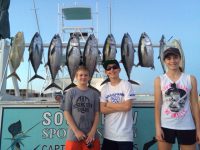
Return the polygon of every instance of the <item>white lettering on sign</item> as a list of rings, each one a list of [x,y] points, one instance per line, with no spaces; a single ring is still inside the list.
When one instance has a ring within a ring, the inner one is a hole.
[[[52,112],[45,112],[43,115],[44,121],[41,123],[45,126],[47,126],[51,124],[51,120],[50,117],[52,116],[51,113]]]
[[[57,129],[53,128],[45,128],[44,130],[43,128],[43,133],[42,138],[45,139],[51,139],[55,137],[61,138],[65,138],[65,137],[67,133],[66,129],[62,128]]]
[[[54,113],[48,111],[43,113],[43,119],[42,123],[45,127],[42,131],[42,138],[45,139],[51,139],[56,137],[57,138],[62,139],[64,138],[65,140],[67,133],[67,125],[65,124],[64,125],[65,128],[61,127],[61,126],[63,123],[66,123],[62,112],[58,111]]]
[[[65,145],[49,145],[51,146],[47,145],[43,145],[42,148],[42,150],[64,150],[65,149]]]
[[[62,113],[61,112],[57,112],[54,116],[54,121],[55,125],[59,126],[60,125],[63,123],[63,118],[64,118]]]
[[[43,121],[42,123],[45,127],[46,126],[52,125],[51,124],[53,120],[53,123],[57,126],[63,125],[62,124],[64,120],[64,117],[62,113],[63,112],[57,112],[54,114],[53,114],[50,112],[45,112],[43,115],[44,120]]]

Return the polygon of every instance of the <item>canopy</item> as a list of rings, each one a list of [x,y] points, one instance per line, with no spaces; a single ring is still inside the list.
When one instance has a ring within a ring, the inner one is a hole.
[[[8,11],[10,3],[10,0],[0,0],[0,39],[10,38],[10,26],[9,19],[9,15]]]
[[[90,20],[91,18],[91,8],[81,7],[73,7],[69,8],[63,8],[62,11],[66,20]]]

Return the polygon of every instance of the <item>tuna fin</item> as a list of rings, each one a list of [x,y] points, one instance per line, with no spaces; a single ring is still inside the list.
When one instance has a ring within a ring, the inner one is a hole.
[[[73,82],[65,88],[64,91],[71,88],[76,86],[76,84],[74,84]]]
[[[95,71],[99,73],[99,71],[96,67]]]
[[[33,79],[37,78],[45,80],[42,76],[35,74],[28,82],[32,81]]]
[[[155,66],[154,65],[150,68],[153,70],[155,70]]]
[[[21,62],[24,62],[24,57],[22,57]]]
[[[141,65],[139,61],[138,64],[135,65],[135,67],[137,67]]]
[[[47,66],[49,67],[49,61],[46,63],[45,63],[44,67],[48,67]]]
[[[110,79],[108,78],[102,82],[101,85],[106,84],[104,83],[110,82]]]
[[[17,74],[15,73],[17,72],[15,72],[11,73],[8,77],[7,75],[7,79],[11,77],[11,76],[15,76],[21,83],[21,80]]]
[[[50,88],[54,87],[59,89],[62,90],[58,85],[53,82],[54,83],[52,83],[47,87],[46,87],[44,91],[45,91]]]
[[[53,55],[54,54],[56,50],[55,51],[55,46],[51,51],[51,55]]]
[[[141,85],[137,82],[129,79],[128,82],[130,82],[132,84]]]
[[[90,83],[88,87],[95,90],[96,91],[100,94],[100,91],[91,85],[90,86]]]
[[[148,55],[148,52],[146,47],[145,46],[144,51],[145,55]]]
[[[110,56],[111,50],[112,49],[110,44],[109,47],[108,56]]]

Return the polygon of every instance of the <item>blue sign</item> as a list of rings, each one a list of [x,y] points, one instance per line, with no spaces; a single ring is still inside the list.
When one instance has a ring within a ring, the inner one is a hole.
[[[5,107],[2,114],[1,137],[0,149],[5,150],[19,149],[22,150],[65,150],[65,142],[67,131],[67,127],[65,119],[64,119],[62,111],[58,108],[38,107],[31,107],[33,108],[27,107],[17,107],[8,108],[10,107]]]
[[[1,122],[0,143],[0,150],[11,150],[15,149],[24,150],[65,150],[65,142],[67,134],[67,130],[68,126],[63,115],[63,112],[57,107],[3,107],[2,118]],[[134,150],[143,150],[145,144],[148,145],[148,143],[152,141],[155,135],[154,116],[154,107],[138,107],[133,107],[134,135]],[[102,142],[103,125],[104,121],[103,116],[99,124],[98,131],[100,135]],[[149,150],[153,150],[157,149],[157,144],[155,141],[154,144],[148,148]],[[179,146],[174,145],[172,150],[177,150]]]

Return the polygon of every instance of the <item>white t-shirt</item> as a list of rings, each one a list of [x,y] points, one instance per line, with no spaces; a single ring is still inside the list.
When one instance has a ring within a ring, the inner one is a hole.
[[[190,75],[185,75],[187,74],[182,73],[180,77],[175,83],[172,81],[170,79],[166,74],[160,76],[161,82],[161,88],[163,100],[162,108],[161,113],[161,126],[167,128],[173,129],[186,130],[195,129],[194,121],[192,115],[190,107],[190,92],[192,87],[190,77]]]
[[[130,111],[126,112],[117,112],[109,114],[104,115],[104,138],[109,139],[115,141],[133,141],[133,131],[132,127],[133,125],[132,108]],[[115,86],[113,86],[109,83],[111,82],[106,83],[102,88],[101,93],[101,97],[100,102],[107,102],[120,103],[127,100],[135,100],[135,94],[133,90],[133,86],[127,81],[123,80],[121,80],[119,84]]]

